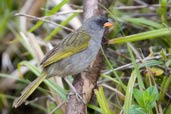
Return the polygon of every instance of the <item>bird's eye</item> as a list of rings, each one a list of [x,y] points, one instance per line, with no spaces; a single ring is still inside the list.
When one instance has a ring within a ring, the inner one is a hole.
[[[101,25],[103,22],[103,21],[99,19],[95,21],[97,22],[96,23]]]
[[[96,24],[99,25],[103,26],[105,22],[106,24],[107,20],[103,19],[98,19],[97,21],[96,19]]]

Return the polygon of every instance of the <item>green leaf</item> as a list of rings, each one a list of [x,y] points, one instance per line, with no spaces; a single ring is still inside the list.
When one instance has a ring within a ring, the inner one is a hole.
[[[167,68],[168,67],[171,66],[171,59],[169,59],[166,63]]]
[[[160,24],[151,20],[148,20],[144,18],[124,18],[123,20],[130,22],[134,24],[145,25],[148,27],[159,28],[157,29],[162,28],[163,28],[163,25]]]
[[[136,105],[132,105],[129,111],[130,113],[131,114],[146,114],[146,113],[143,108],[140,107]]]
[[[146,91],[145,91],[143,95],[144,97],[144,102],[147,104],[145,104],[147,108],[146,107],[147,111],[148,109],[152,109],[155,105],[155,103],[159,96],[157,88],[154,86],[149,87]],[[147,106],[148,106],[149,107],[147,107]]]
[[[133,93],[136,100],[141,107],[144,107],[144,104],[143,99],[144,101],[143,96],[143,91],[137,90],[139,89],[134,89],[134,92]]]
[[[152,109],[154,108],[156,101],[157,100],[159,95],[158,92],[157,88],[154,86],[152,86],[148,88],[144,91],[141,91],[137,89],[134,89],[134,96],[136,100],[138,103],[138,104],[142,109],[151,114],[152,113]]]
[[[151,66],[155,66],[158,65],[163,64],[163,62],[158,60],[147,60],[149,61],[145,61],[145,63],[140,64],[139,68],[145,67],[149,66],[147,67]]]

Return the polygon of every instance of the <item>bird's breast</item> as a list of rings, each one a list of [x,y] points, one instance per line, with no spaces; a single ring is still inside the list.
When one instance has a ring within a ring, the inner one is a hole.
[[[94,61],[98,53],[101,46],[101,41],[96,41],[92,39],[91,39],[89,43],[88,48],[82,51],[64,59],[62,59],[62,60],[52,64],[46,68],[46,70],[48,73],[49,77],[54,76],[62,76],[62,77],[70,75],[74,75],[79,73],[85,70],[91,63],[92,62]]]

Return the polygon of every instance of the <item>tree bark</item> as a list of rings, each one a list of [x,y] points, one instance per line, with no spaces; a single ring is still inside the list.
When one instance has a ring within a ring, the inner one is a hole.
[[[87,112],[87,104],[90,100],[94,89],[96,85],[96,83],[100,75],[100,71],[102,66],[103,66],[103,56],[100,50],[99,52],[96,59],[89,67],[86,71],[79,74],[75,76],[74,75],[74,80],[73,85],[76,89],[78,93],[83,93],[82,97],[86,102],[86,104],[85,104],[82,102],[77,101],[76,96],[74,96],[74,95],[69,98],[66,109],[66,114],[86,114]],[[85,21],[88,17],[100,15],[106,16],[106,12],[97,4],[103,4],[104,6],[104,7],[108,8],[112,0],[84,0],[83,3],[83,12],[84,10],[83,17]]]

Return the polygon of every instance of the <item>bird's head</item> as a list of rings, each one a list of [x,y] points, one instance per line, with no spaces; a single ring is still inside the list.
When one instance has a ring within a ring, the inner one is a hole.
[[[100,16],[94,16],[86,20],[83,24],[83,26],[86,30],[87,31],[90,33],[94,33],[94,32],[98,33],[100,30],[102,32],[103,31],[107,28],[111,27],[112,25],[113,24],[109,22],[107,18]]]

